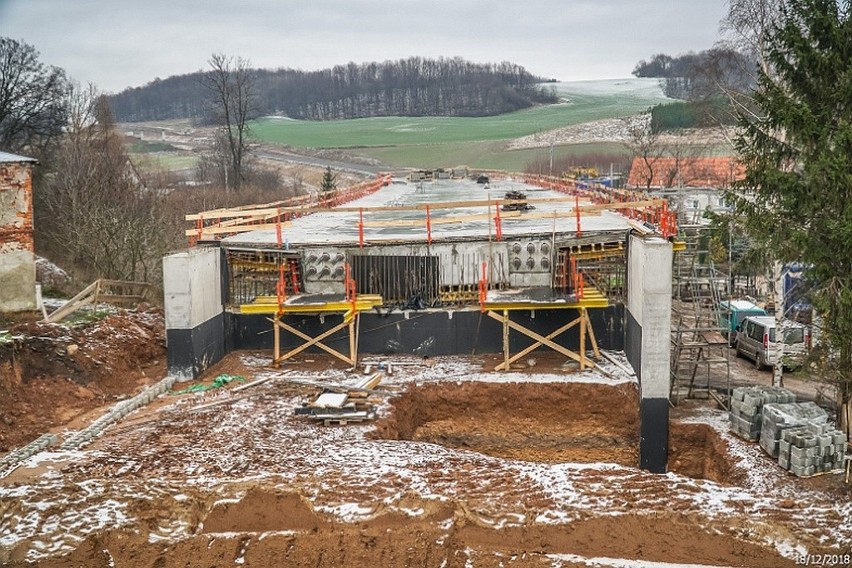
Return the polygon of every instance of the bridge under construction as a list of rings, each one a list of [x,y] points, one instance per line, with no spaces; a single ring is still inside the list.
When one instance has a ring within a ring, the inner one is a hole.
[[[664,200],[649,199],[641,193],[543,176],[487,172],[487,178],[405,179],[388,175],[316,198],[309,196],[257,206],[207,211],[188,216],[190,248],[163,259],[170,369],[194,377],[230,350],[252,348],[272,349],[271,363],[278,365],[307,352],[321,351],[354,367],[362,353],[413,353],[424,356],[481,353],[501,353],[496,370],[508,370],[538,349],[551,349],[582,369],[594,367],[601,348],[626,351],[643,384],[643,397],[667,414],[672,241],[677,228]],[[661,428],[651,420],[642,427]]]

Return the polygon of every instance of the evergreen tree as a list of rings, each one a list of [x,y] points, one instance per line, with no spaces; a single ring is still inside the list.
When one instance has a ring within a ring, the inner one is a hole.
[[[748,171],[738,193],[731,196],[745,219],[747,231],[780,262],[797,261],[807,264],[809,278],[818,284],[812,300],[823,319],[820,348],[816,352],[822,378],[837,388],[839,421],[849,433],[850,403],[852,399],[852,216],[852,65],[852,21],[850,17],[850,0],[788,0],[782,8],[780,20],[767,36],[768,67],[759,71],[759,85],[751,108],[742,112],[736,147]]]
[[[321,182],[320,189],[322,193],[330,193],[336,191],[337,187],[337,175],[333,173],[330,166],[327,166],[325,171]]]

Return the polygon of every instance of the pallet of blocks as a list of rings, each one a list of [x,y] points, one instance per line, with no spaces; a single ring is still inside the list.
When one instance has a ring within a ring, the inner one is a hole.
[[[762,409],[764,404],[771,403],[790,403],[795,402],[796,396],[793,392],[780,387],[759,385],[735,388],[732,393],[729,417],[731,431],[741,437],[750,441],[757,441],[760,437],[762,425]]]
[[[846,437],[844,433],[826,424],[807,423],[807,425],[784,429],[779,444],[778,464],[798,477],[806,477],[818,474],[843,470],[847,443]]]
[[[381,383],[382,373],[376,373],[370,376],[362,378],[350,386],[335,384],[324,390],[313,401],[295,409],[295,414],[306,416],[317,421],[322,421],[324,425],[338,424],[345,425],[350,422],[360,422],[375,419],[376,415],[376,407],[370,397],[370,392]]]
[[[764,405],[762,411],[762,425],[760,437],[760,445],[772,458],[778,458],[780,443],[783,431],[792,428],[809,424],[824,425],[828,423],[828,416],[826,412],[813,402],[802,402],[798,403],[769,403]]]

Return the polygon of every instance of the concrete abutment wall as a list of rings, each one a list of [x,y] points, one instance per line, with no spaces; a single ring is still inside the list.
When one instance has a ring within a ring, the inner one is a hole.
[[[198,247],[163,257],[164,298],[169,372],[183,380],[195,379],[209,366],[225,356],[225,328],[221,280],[222,266],[220,249],[216,247]]]
[[[628,296],[625,325],[626,329],[625,350],[628,360],[636,371],[640,384],[640,467],[656,473],[665,473],[667,465],[669,408],[671,309],[671,273],[673,249],[671,243],[662,238],[631,235],[628,245]]]

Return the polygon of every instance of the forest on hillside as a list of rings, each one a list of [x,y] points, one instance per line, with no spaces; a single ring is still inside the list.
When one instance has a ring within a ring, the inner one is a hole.
[[[533,75],[521,66],[508,62],[493,64],[472,63],[461,58],[411,58],[379,63],[348,64],[317,71],[285,69],[270,70],[252,69],[253,116],[280,114],[296,119],[323,120],[384,116],[489,116],[518,110],[542,103],[552,103],[558,100],[553,90],[539,85],[544,80]],[[141,87],[127,89],[110,97],[116,120],[126,122],[186,118],[205,120],[209,113],[206,101],[210,93],[203,84],[204,71],[156,80]]]
[[[746,54],[729,48],[716,47],[696,53],[692,52],[676,56],[671,56],[663,53],[653,55],[649,60],[639,60],[632,73],[637,77],[652,77],[662,79],[664,92],[670,98],[695,101],[721,95],[721,90],[734,90],[738,92],[746,92],[754,87],[756,62]]]

